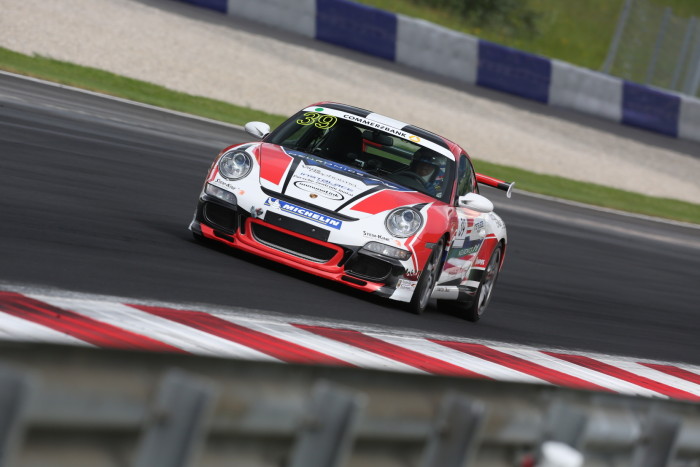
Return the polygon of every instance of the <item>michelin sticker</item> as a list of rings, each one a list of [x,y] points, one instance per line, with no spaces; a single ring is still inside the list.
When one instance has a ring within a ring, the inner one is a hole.
[[[332,228],[338,230],[340,230],[342,226],[342,221],[290,203],[274,198],[270,197],[265,201],[265,205],[278,209],[283,212]]]

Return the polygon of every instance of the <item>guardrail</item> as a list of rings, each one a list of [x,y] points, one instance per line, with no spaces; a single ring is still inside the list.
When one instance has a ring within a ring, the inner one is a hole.
[[[225,465],[306,467],[337,466],[450,466],[580,465],[572,448],[584,456],[586,466],[686,466],[700,459],[700,404],[580,391],[545,385],[523,384],[345,368],[265,363],[202,357],[45,345],[0,344],[0,466],[107,466],[164,467]]]
[[[451,30],[426,21],[382,10],[348,0],[194,0],[178,0],[314,39],[330,43],[456,80],[505,92],[550,105],[566,108],[674,137],[700,141],[700,99],[632,82],[556,60],[507,47]]]

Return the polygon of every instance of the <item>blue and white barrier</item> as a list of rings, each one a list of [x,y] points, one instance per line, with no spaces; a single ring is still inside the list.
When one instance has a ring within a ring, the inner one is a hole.
[[[421,20],[356,3],[349,0],[198,0],[180,0],[371,55],[464,82],[502,91],[546,104],[567,108],[674,137],[700,141],[700,99],[622,80],[608,75],[486,41]]]

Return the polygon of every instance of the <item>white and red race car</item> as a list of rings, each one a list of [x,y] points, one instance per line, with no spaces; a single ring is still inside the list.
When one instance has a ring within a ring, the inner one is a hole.
[[[423,313],[431,296],[437,299],[438,306],[476,322],[486,309],[504,259],[507,243],[506,228],[500,217],[493,212],[493,204],[478,193],[478,182],[511,192],[513,184],[475,173],[468,154],[459,145],[425,130],[361,108],[324,101],[305,108],[272,131],[262,122],[249,122],[244,129],[262,141],[231,146],[221,152],[212,165],[199,198],[198,207],[189,228],[197,239],[210,239],[355,288],[405,303],[410,312]]]

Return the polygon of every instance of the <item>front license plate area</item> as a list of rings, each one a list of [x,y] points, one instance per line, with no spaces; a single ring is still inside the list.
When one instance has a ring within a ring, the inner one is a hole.
[[[320,227],[315,226],[296,219],[291,218],[269,211],[267,211],[264,216],[264,221],[272,225],[303,235],[322,241],[328,241],[330,232]]]

